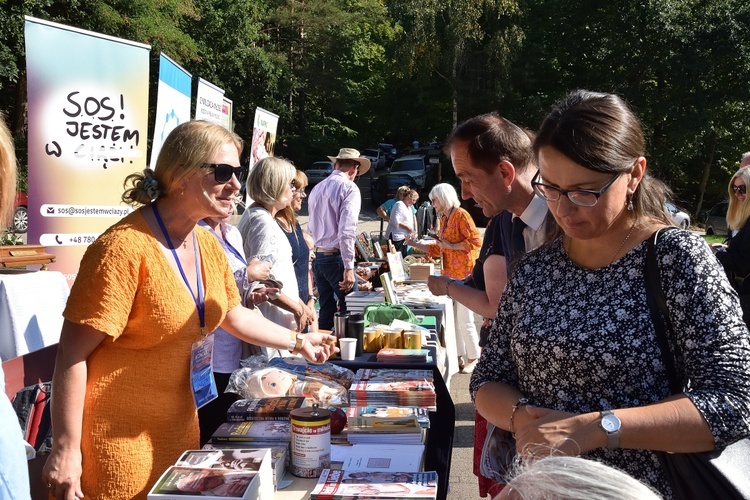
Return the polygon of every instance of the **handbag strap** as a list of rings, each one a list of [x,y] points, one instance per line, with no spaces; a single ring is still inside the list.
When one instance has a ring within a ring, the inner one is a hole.
[[[669,345],[668,332],[673,330],[665,295],[662,284],[656,252],[656,246],[661,235],[676,227],[664,227],[654,232],[648,241],[645,273],[647,302],[655,329],[657,342],[661,351],[669,381],[670,393],[677,394],[682,392],[683,384],[677,372],[674,361],[674,356]]]

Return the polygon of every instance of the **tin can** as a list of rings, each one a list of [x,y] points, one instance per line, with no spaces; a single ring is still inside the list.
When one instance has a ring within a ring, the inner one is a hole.
[[[315,478],[320,476],[323,469],[330,468],[330,449],[331,411],[319,408],[318,404],[314,404],[313,407],[300,408],[290,411],[291,429],[291,471],[293,475],[306,478]]]
[[[420,349],[422,341],[422,335],[420,331],[416,330],[405,330],[403,333],[403,343],[405,349]]]

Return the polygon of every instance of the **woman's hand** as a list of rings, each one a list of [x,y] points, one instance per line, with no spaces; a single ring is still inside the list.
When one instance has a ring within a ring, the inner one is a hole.
[[[297,331],[301,332],[310,324],[311,320],[307,313],[308,313],[309,309],[306,305],[298,304],[299,308],[294,311],[295,319],[297,323]]]
[[[280,289],[274,288],[259,287],[252,292],[248,294],[249,300],[255,305],[271,300],[277,297],[280,292]]]
[[[247,264],[247,277],[249,282],[256,281],[260,281],[269,279],[272,266],[270,262],[254,258]]]
[[[84,497],[81,487],[80,479],[82,472],[82,456],[80,450],[62,451],[53,447],[53,449],[48,458],[43,469],[42,476],[43,481],[48,484],[50,492],[58,500],[73,500]]]
[[[325,362],[332,354],[340,350],[335,345],[336,341],[336,337],[332,335],[320,332],[310,332],[305,335],[305,341],[300,353],[309,361],[318,364]]]
[[[432,295],[438,296],[447,295],[447,286],[450,278],[446,276],[436,276],[428,276],[427,284],[428,288]]]
[[[546,456],[553,454],[562,454],[570,456],[576,456],[605,445],[606,437],[605,431],[598,426],[599,418],[597,413],[578,414],[530,406],[522,406],[516,412],[514,419],[514,426],[517,430],[515,434],[517,451],[522,455],[535,457]]]

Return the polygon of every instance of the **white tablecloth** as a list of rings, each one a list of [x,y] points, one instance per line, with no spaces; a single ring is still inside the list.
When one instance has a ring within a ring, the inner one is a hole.
[[[53,271],[36,271],[32,272],[0,273],[0,357],[3,361],[26,354],[58,342],[63,321],[62,315],[69,293],[68,283],[62,273]]]

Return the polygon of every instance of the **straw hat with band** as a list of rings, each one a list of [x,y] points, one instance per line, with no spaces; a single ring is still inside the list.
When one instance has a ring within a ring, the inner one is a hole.
[[[354,161],[359,163],[359,168],[358,175],[364,175],[370,168],[370,160],[366,158],[361,157],[359,151],[355,149],[351,148],[341,148],[337,156],[327,156],[334,163],[338,160],[347,160]]]

